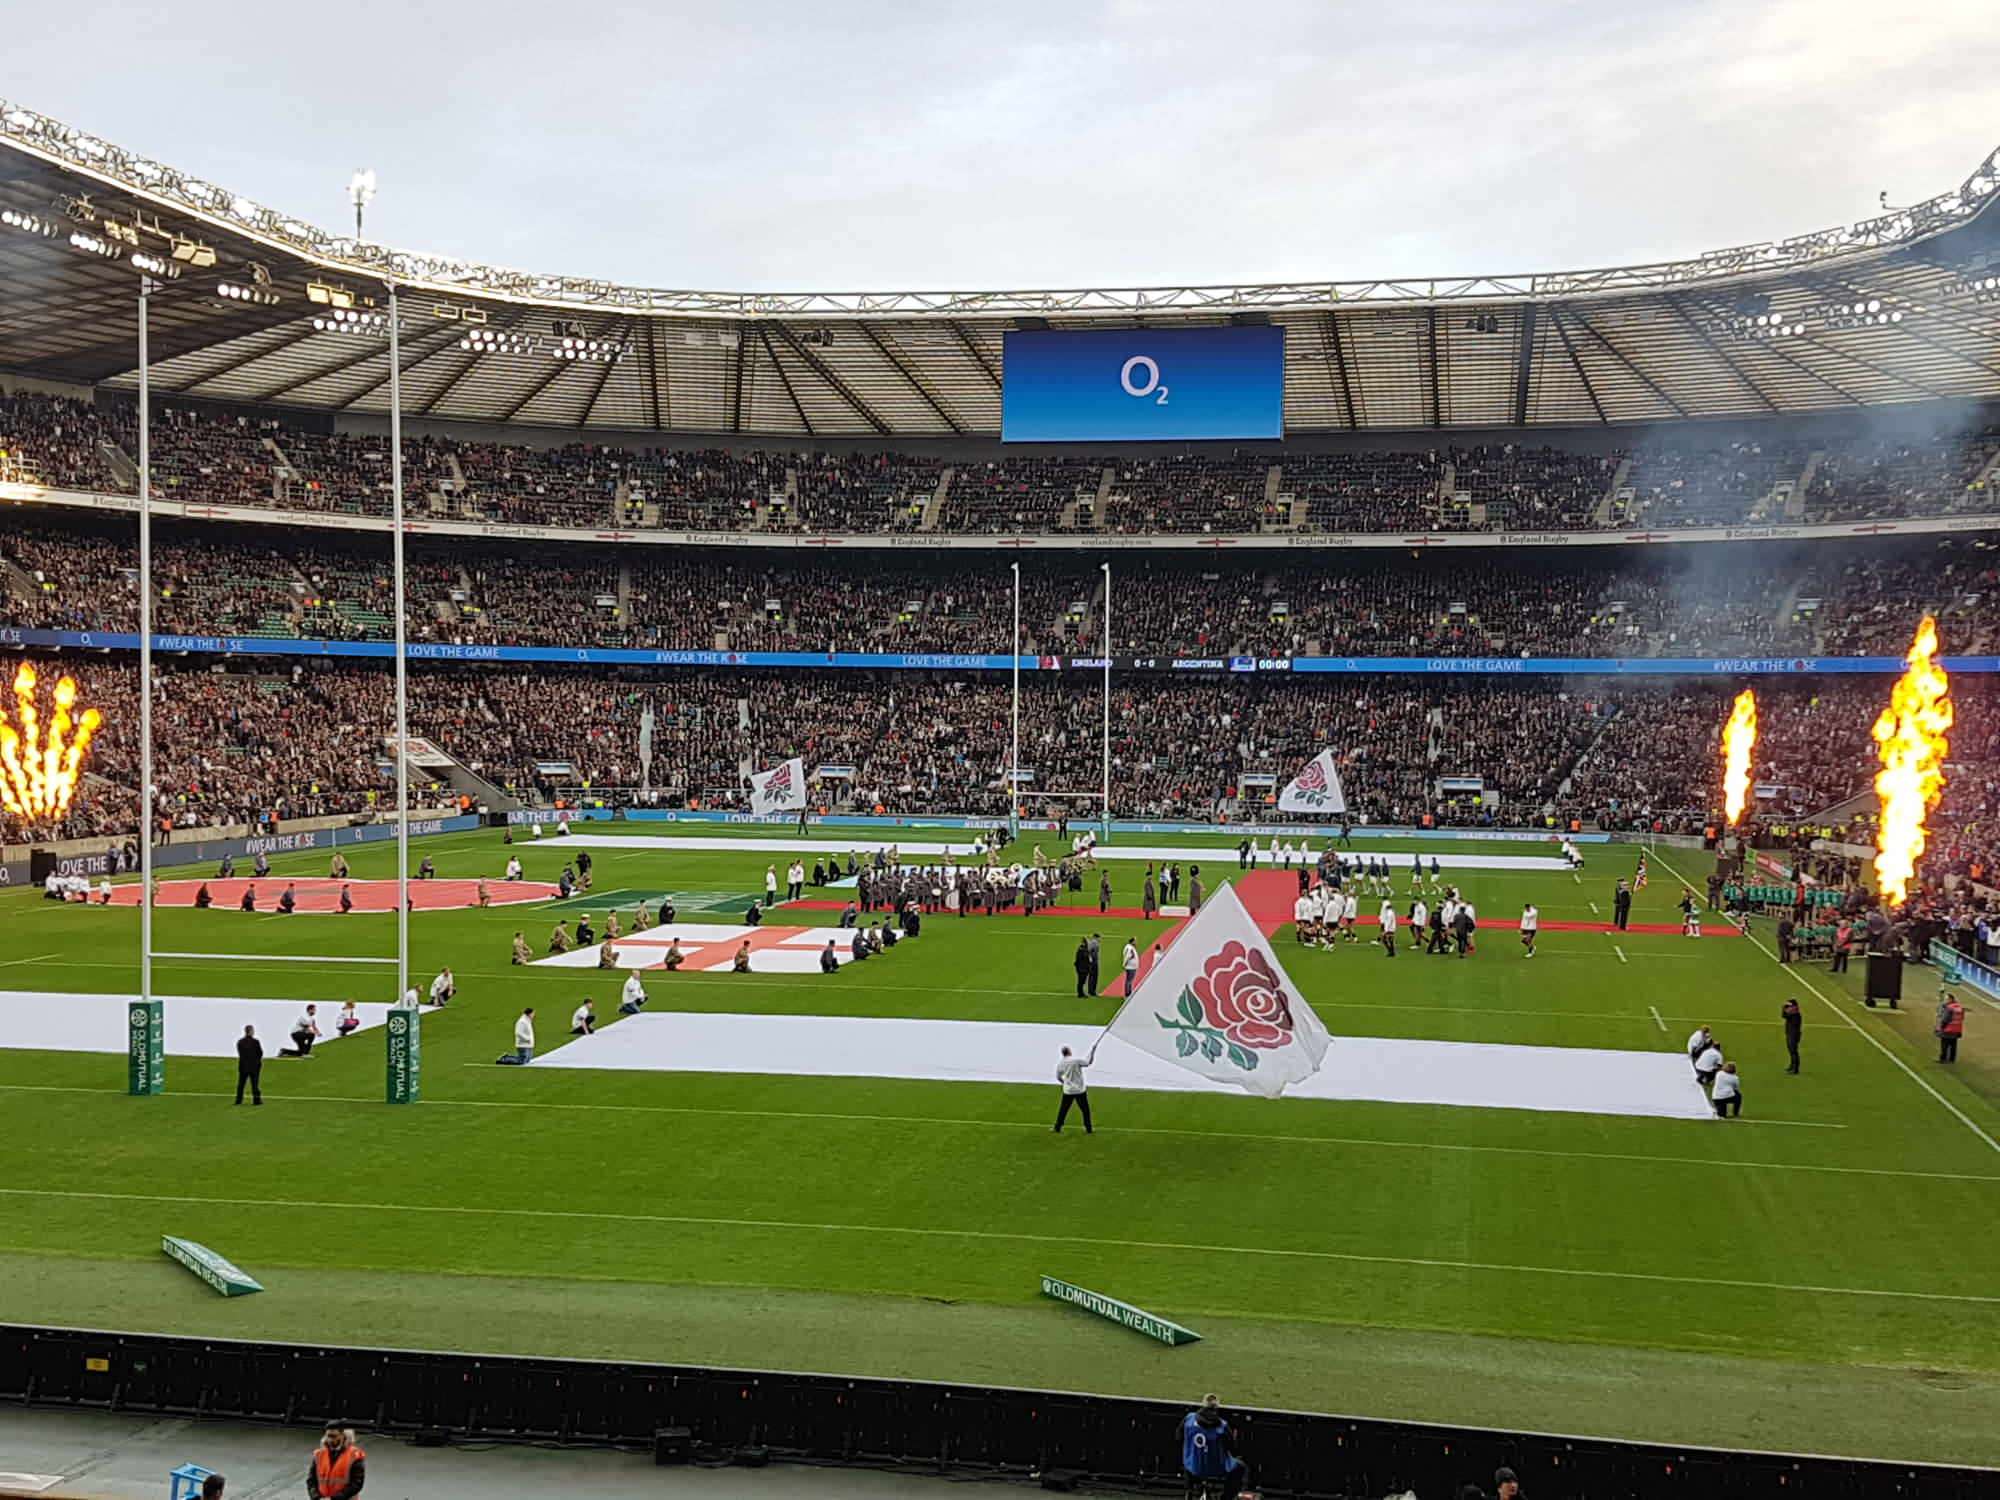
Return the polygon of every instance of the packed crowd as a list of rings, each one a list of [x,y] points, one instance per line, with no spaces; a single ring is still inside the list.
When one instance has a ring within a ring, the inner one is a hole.
[[[1683,656],[1901,654],[1915,618],[1935,612],[1950,652],[1972,655],[2000,646],[2000,614],[1988,606],[2000,584],[2000,554],[1977,537],[1936,542],[1785,545],[1696,551],[1620,550],[1531,556],[1519,551],[1193,559],[1144,553],[1113,557],[1111,651],[1122,656]],[[413,540],[407,548],[407,634],[417,642],[721,651],[1005,652],[1014,627],[1011,561],[982,555],[971,568],[915,552],[809,557],[749,548],[661,549],[579,544],[527,554],[498,544]],[[395,633],[387,539],[163,520],[155,526],[155,628],[167,633],[384,640]],[[104,631],[136,628],[134,523],[43,511],[0,528],[0,625]],[[1022,649],[1029,654],[1088,655],[1102,649],[1104,581],[1093,558],[1057,554],[1022,561]]]
[[[285,819],[370,811],[394,797],[382,752],[391,718],[387,676],[379,671],[333,669],[248,672],[164,664],[156,670],[153,826],[269,825]],[[79,708],[96,707],[104,718],[85,763],[85,780],[61,824],[29,826],[13,815],[0,812],[0,843],[132,833],[139,817],[137,663],[64,658],[35,660],[45,683],[67,674],[79,684]]]
[[[1275,816],[1275,791],[1325,746],[1336,748],[1349,801],[1360,819],[1385,823],[1699,832],[1714,819],[1719,733],[1735,684],[1720,679],[1653,684],[1615,679],[1370,677],[1313,680],[1267,676],[1115,678],[1110,713],[1110,787],[1118,815],[1196,820]],[[411,726],[503,792],[538,802],[570,800],[737,807],[746,770],[803,756],[820,805],[903,813],[1006,814],[1004,778],[1013,731],[1010,685],[1000,674],[680,671],[624,674],[578,667],[525,671],[424,662],[411,673]],[[377,667],[206,665],[168,658],[158,668],[155,822],[262,824],[289,817],[373,812],[393,794],[384,736],[391,717],[391,676]],[[1874,677],[1760,682],[1756,820],[1778,827],[1823,813],[1871,786],[1876,760],[1869,731],[1887,684]],[[1102,700],[1090,675],[1035,674],[1023,681],[1020,764],[1031,810],[1091,807],[1103,774]],[[1958,716],[1947,797],[1935,816],[1931,871],[1992,879],[2000,832],[2000,690],[1969,675],[1955,685]],[[105,718],[76,807],[57,829],[0,822],[4,841],[131,831],[137,812],[135,672],[129,663],[45,658],[45,677],[68,671]],[[1447,792],[1444,778],[1477,780],[1478,791]],[[1839,823],[1866,841],[1865,817]]]
[[[996,452],[962,459],[892,453],[479,442],[434,432],[404,439],[406,500],[413,512],[514,525],[885,533],[921,528],[933,497],[940,498],[935,527],[946,532],[1247,533],[1276,528],[1334,532],[1662,527],[1991,511],[1998,496],[1983,474],[2000,449],[2000,427],[1973,417],[1934,429],[1811,436],[1795,432],[1702,444],[1670,432],[1621,451],[1579,452],[1543,444],[1503,443],[1432,449],[1216,450],[1088,456]],[[384,516],[390,507],[390,454],[381,433],[327,431],[325,420],[233,413],[167,401],[157,403],[150,441],[155,488],[164,499]],[[131,493],[136,483],[137,422],[130,404],[0,394],[0,454],[49,486]]]

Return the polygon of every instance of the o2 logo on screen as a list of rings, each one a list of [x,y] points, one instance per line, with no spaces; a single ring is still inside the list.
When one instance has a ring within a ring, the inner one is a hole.
[[[1162,382],[1158,363],[1148,355],[1133,355],[1125,361],[1120,372],[1120,385],[1128,396],[1137,399],[1153,398],[1153,405],[1162,406],[1169,404],[1169,387]]]

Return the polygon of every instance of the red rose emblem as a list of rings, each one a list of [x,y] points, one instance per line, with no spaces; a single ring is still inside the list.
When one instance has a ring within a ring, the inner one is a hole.
[[[1267,1050],[1282,1048],[1292,1042],[1294,1025],[1287,998],[1263,953],[1248,949],[1240,942],[1231,941],[1208,960],[1190,988],[1201,1004],[1208,1023],[1239,1046]]]
[[[1320,791],[1326,788],[1325,771],[1316,759],[1297,777],[1297,787],[1302,791]]]

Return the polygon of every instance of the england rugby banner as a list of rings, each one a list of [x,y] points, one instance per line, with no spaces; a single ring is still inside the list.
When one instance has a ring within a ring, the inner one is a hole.
[[[1343,814],[1347,809],[1332,749],[1322,751],[1299,775],[1286,785],[1279,798],[1278,807],[1280,812]]]
[[[807,806],[807,796],[802,758],[795,757],[768,771],[750,775],[752,813],[767,814],[801,810]]]
[[[1114,1018],[1106,1034],[1216,1082],[1274,1098],[1319,1070],[1330,1040],[1327,1031],[1287,977],[1270,946],[1226,883],[1188,924]]]

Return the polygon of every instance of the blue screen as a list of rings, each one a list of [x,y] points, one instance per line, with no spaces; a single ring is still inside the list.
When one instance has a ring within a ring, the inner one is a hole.
[[[1282,436],[1284,330],[1275,326],[1006,332],[1003,345],[1002,441],[1045,441],[1210,439],[1274,439]]]

